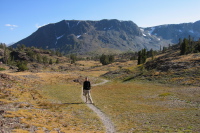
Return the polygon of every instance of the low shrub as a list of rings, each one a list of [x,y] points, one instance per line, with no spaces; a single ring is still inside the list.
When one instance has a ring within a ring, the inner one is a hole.
[[[7,70],[4,68],[0,68],[0,72],[1,71]]]
[[[21,62],[17,62],[18,71],[23,71],[28,70],[27,63],[26,61],[19,61]]]
[[[167,93],[163,93],[159,95],[159,97],[163,97],[171,95],[170,93],[166,92]]]

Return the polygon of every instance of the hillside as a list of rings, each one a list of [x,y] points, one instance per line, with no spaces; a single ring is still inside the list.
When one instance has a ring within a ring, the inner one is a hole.
[[[171,52],[163,55],[159,57],[153,61],[150,61],[145,64],[145,68],[151,73],[146,74],[149,80],[153,80],[162,82],[163,83],[181,84],[184,85],[193,85],[200,86],[200,79],[199,81],[200,73],[200,54],[198,53],[187,55],[180,56],[180,53],[176,51]]]
[[[108,53],[112,52],[113,53],[125,51],[137,51],[143,48],[149,49],[153,48],[154,49],[158,49],[162,46],[169,45],[170,41],[160,39],[153,35],[151,36],[143,36],[142,32],[138,26],[134,22],[130,21],[121,21],[113,19],[114,20],[108,20],[104,20],[96,21],[90,21],[68,20],[63,20],[57,23],[52,23],[44,26],[40,28],[35,32],[26,38],[25,38],[11,46],[15,47],[19,44],[23,44],[29,47],[33,46],[39,48],[57,50],[61,52],[66,54],[70,53],[87,54],[97,54]]]
[[[38,72],[46,70],[45,69],[50,70],[48,69],[53,69],[55,72],[56,70],[58,71],[63,69],[67,67],[66,66],[57,68],[57,67],[52,68],[52,66],[58,65],[65,62],[69,64],[70,64],[71,60],[70,57],[63,56],[59,51],[55,51],[49,50],[40,49],[33,47],[27,47],[24,45],[18,45],[18,47],[16,48],[7,47],[3,44],[0,44],[0,60],[1,64],[0,65],[5,67],[5,68],[15,72],[20,71],[25,71]]]
[[[200,56],[199,52],[197,53],[192,53],[185,55],[180,55],[180,45],[176,45],[172,46],[166,50],[161,52],[152,59],[153,58],[148,58],[146,63],[136,66],[130,67],[126,67],[123,69],[119,69],[106,73],[101,77],[105,77],[111,79],[119,79],[124,81],[124,82],[132,80],[140,80],[158,82],[164,84],[184,85],[187,85],[200,86]],[[198,41],[197,44],[199,46],[200,43]]]

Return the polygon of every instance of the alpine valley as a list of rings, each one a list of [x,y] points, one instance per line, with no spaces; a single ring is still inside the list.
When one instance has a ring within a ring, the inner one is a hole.
[[[88,54],[117,53],[131,51],[138,51],[144,48],[148,50],[152,49],[157,50],[161,47],[167,46],[170,44],[174,44],[178,42],[180,38],[188,38],[189,34],[195,40],[199,39],[200,35],[200,21],[192,23],[173,24],[163,25],[153,27],[149,27],[143,28],[137,26],[134,22],[130,21],[122,21],[114,19],[109,20],[106,19],[98,21],[68,20],[63,20],[57,23],[52,23],[41,27],[36,31],[29,36],[12,45],[12,47],[16,47],[19,44],[23,44],[28,47],[34,46],[35,47],[46,49],[58,50],[64,54],[75,53],[82,55],[84,54]]]

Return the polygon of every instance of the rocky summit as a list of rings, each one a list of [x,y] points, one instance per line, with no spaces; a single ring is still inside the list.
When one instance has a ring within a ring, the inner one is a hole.
[[[25,38],[11,46],[15,47],[19,44],[23,44],[29,47],[33,46],[35,47],[56,50],[58,50],[63,53],[67,54],[71,53],[86,54],[98,54],[115,52],[136,51],[143,49],[141,48],[151,49],[151,48],[155,49],[160,49],[160,46],[168,45],[172,41],[158,37],[154,34],[150,35],[145,35],[146,29],[142,29],[135,24],[134,22],[130,21],[120,21],[115,19],[109,20],[104,19],[99,21],[90,21],[68,20],[63,20],[57,23],[52,23],[39,28],[39,29],[26,38]]]

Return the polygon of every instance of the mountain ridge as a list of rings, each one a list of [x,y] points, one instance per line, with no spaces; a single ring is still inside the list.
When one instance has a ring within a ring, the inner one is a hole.
[[[176,40],[179,36],[172,38],[174,29],[170,31],[170,28],[164,28],[164,26],[159,26],[143,28],[136,26],[138,25],[131,21],[122,21],[115,19],[104,19],[99,21],[85,20],[63,20],[56,23],[52,23],[41,27],[36,31],[29,36],[11,46],[16,48],[17,44],[23,44],[29,47],[33,46],[38,48],[40,47],[48,49],[57,50],[63,53],[67,54],[71,53],[86,54],[90,53],[95,54],[101,54],[107,52],[108,53],[115,52],[134,51],[138,51],[144,48],[150,50],[151,48],[155,50],[159,50],[161,46],[168,46],[168,44],[172,44],[178,42]],[[198,23],[196,28],[200,36],[200,27],[198,30]],[[187,32],[183,36],[188,36]],[[171,35],[166,36],[167,32]]]
[[[171,40],[171,43],[178,43],[180,37],[181,39],[185,38],[188,38],[189,34],[194,40],[198,40],[200,37],[200,20],[197,21],[188,23],[172,24],[167,24],[150,27],[142,28],[140,28],[144,30],[145,34],[157,35],[155,36],[160,37],[166,40]]]

